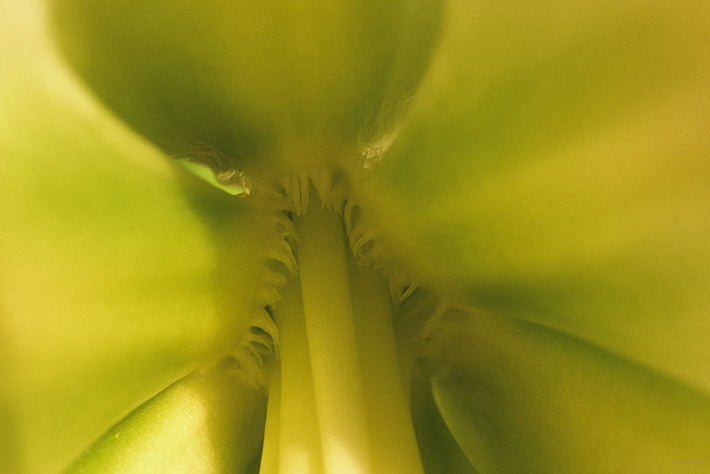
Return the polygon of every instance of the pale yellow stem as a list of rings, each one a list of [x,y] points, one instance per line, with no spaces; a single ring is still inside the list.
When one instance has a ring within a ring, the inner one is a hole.
[[[300,290],[298,281],[291,278],[281,292],[282,298],[274,313],[279,328],[281,357],[281,396],[280,400],[279,473],[284,474],[318,474],[323,472],[321,445],[314,393],[308,344]]]
[[[364,385],[371,458],[374,472],[383,474],[392,473],[423,474],[423,470],[410,413],[409,401],[401,375],[398,352],[396,348],[390,295],[387,284],[383,277],[371,268],[358,265],[350,259],[350,278],[361,369],[368,382]]]
[[[348,274],[344,230],[341,220],[312,202],[306,214],[295,219],[299,239],[298,256],[303,303],[311,362],[324,468],[327,474],[362,474],[371,472],[362,379],[359,365]]]
[[[281,389],[280,385],[280,365],[276,360],[270,368],[269,375],[268,399],[264,439],[259,474],[278,474],[279,470],[279,460],[280,428],[281,419],[280,412]]]

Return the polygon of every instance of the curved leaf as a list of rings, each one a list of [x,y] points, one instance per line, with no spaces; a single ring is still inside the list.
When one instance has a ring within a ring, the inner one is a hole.
[[[616,472],[706,472],[710,442],[710,397],[678,381],[621,358],[577,339],[530,323],[513,322],[483,313],[452,312],[445,318],[442,331],[435,336],[428,353],[442,364],[432,381],[434,397],[447,426],[478,471],[483,473]]]
[[[4,2],[0,12],[0,41],[3,45],[0,69],[0,336],[2,428],[0,470],[11,472],[55,472],[132,408],[189,371],[200,361],[224,353],[248,323],[234,315],[247,314],[250,288],[223,276],[224,265],[231,264],[230,275],[240,274],[232,259],[247,265],[250,247],[241,236],[234,220],[243,214],[222,206],[223,215],[206,216],[221,223],[219,229],[196,212],[200,202],[187,200],[183,187],[189,187],[193,196],[218,200],[197,189],[195,182],[182,182],[163,156],[128,132],[96,104],[57,61],[43,31],[39,12],[31,2]],[[217,237],[226,230],[231,234],[229,242]]]
[[[370,190],[371,204],[387,225],[386,234],[407,255],[419,255],[418,270],[433,283],[463,297],[468,304],[560,329],[710,390],[710,251],[710,79],[710,12],[706,2],[581,2],[573,6],[560,2],[473,2],[452,1],[441,45],[400,136],[373,177]]]
[[[244,473],[258,455],[263,437],[266,402],[265,392],[251,387],[217,368],[205,373],[195,373],[175,383],[147,402],[110,430],[88,450],[69,468],[68,472],[85,473],[119,473],[123,472],[142,473],[170,472],[201,473],[225,472]]]
[[[413,381],[412,394],[412,405],[411,410],[421,457],[426,473],[447,474],[478,474],[465,455],[443,420],[434,401],[430,385],[429,374],[417,367]]]

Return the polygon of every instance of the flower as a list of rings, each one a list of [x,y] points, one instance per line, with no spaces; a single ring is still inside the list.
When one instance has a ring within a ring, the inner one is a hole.
[[[179,458],[207,470],[249,465],[260,452],[266,405],[277,398],[273,379],[268,402],[264,392],[225,374],[253,370],[239,365],[268,356],[269,319],[250,320],[263,281],[259,234],[272,214],[252,209],[253,200],[230,197],[197,182],[165,159],[165,153],[196,157],[224,173],[233,168],[268,179],[278,170],[324,164],[353,169],[344,156],[356,155],[373,165],[366,178],[351,177],[360,212],[372,219],[387,257],[422,288],[400,304],[402,362],[412,361],[412,419],[420,457],[427,472],[589,472],[684,472],[710,464],[710,317],[710,196],[709,192],[710,12],[704,2],[588,2],[571,6],[552,2],[476,3],[454,0],[445,4],[410,2],[324,4],[303,22],[296,3],[225,6],[243,9],[236,18],[198,3],[143,3],[131,10],[110,1],[84,17],[88,2],[58,2],[47,10],[19,0],[2,5],[0,89],[0,355],[3,361],[1,467],[8,472],[40,472],[61,469],[99,438],[78,463],[116,463],[138,459],[154,471]],[[245,335],[267,352],[223,359]],[[255,45],[230,23],[238,20],[270,39]],[[263,470],[274,457],[267,414]],[[275,311],[298,299],[289,282]],[[254,67],[230,71],[229,56]],[[151,139],[160,149],[134,133],[119,117]],[[293,319],[276,316],[280,334]],[[148,400],[104,436],[100,434]],[[365,388],[388,389],[367,379]]]

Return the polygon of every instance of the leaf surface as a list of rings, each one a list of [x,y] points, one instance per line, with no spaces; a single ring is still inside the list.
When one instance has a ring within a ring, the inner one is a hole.
[[[241,273],[252,273],[247,256],[252,249],[238,223],[248,227],[246,213],[237,205],[227,205],[221,197],[192,180],[180,179],[166,157],[124,128],[96,102],[57,59],[45,33],[38,8],[26,1],[2,5],[0,31],[3,53],[0,69],[0,354],[3,383],[0,394],[3,420],[0,466],[8,472],[43,472],[59,470],[119,418],[203,361],[224,354],[245,329],[250,287],[238,281]],[[223,231],[231,234],[229,240],[219,237]]]
[[[475,306],[560,330],[710,390],[710,239],[710,58],[710,13],[706,2],[583,2],[571,6],[562,2],[482,2],[451,1],[444,27],[445,34],[400,135],[375,173],[368,194],[371,212],[379,213],[387,236],[401,252],[424,279]]]

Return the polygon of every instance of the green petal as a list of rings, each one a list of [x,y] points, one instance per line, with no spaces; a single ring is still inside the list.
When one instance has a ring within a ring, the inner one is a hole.
[[[252,171],[277,162],[300,165],[305,162],[357,157],[362,146],[375,155],[381,141],[397,121],[421,76],[439,32],[442,1],[411,2],[400,0],[386,2],[353,0],[229,2],[181,1],[114,1],[54,0],[52,15],[63,51],[85,79],[109,105],[137,129],[168,152],[210,162],[214,166]]]
[[[571,472],[579,473],[624,472],[664,473],[673,472],[707,472],[710,435],[710,397],[672,378],[661,375],[574,338],[530,323],[508,321],[483,313],[452,312],[445,318],[441,332],[434,337],[427,354],[442,365],[432,381],[435,400],[450,431],[479,472],[532,473]]]
[[[167,472],[204,473],[222,472],[243,473],[257,460],[263,437],[266,403],[265,392],[255,389],[217,369],[204,374],[195,373],[174,384],[140,407],[104,435],[72,465],[68,472],[95,473],[150,473]]]
[[[371,206],[383,216],[389,238],[404,248],[403,255],[420,255],[417,264],[425,278],[464,297],[468,303],[563,330],[710,390],[710,285],[710,132],[710,15],[707,2],[581,2],[572,6],[557,2],[473,2],[452,1],[444,28],[446,33],[401,134],[373,178]]]
[[[423,466],[426,473],[447,474],[477,474],[476,470],[459,446],[442,418],[434,401],[430,385],[429,374],[424,370],[416,370],[412,388],[412,403],[411,410],[419,448]]]
[[[58,470],[128,411],[192,369],[201,360],[219,355],[247,323],[234,315],[242,314],[249,294],[243,286],[221,275],[227,265],[243,260],[250,248],[239,237],[239,228],[233,225],[230,245],[217,238],[240,214],[206,215],[197,213],[216,199],[195,188],[196,182],[181,182],[165,157],[124,129],[83,90],[55,58],[38,21],[37,12],[25,1],[3,6],[0,16],[0,43],[4,44],[0,68],[0,357],[2,361],[0,470],[10,472],[45,472]],[[183,187],[188,187],[201,202],[187,200]],[[250,268],[231,266],[230,274],[248,273]],[[208,224],[204,217],[221,222],[222,230]]]

